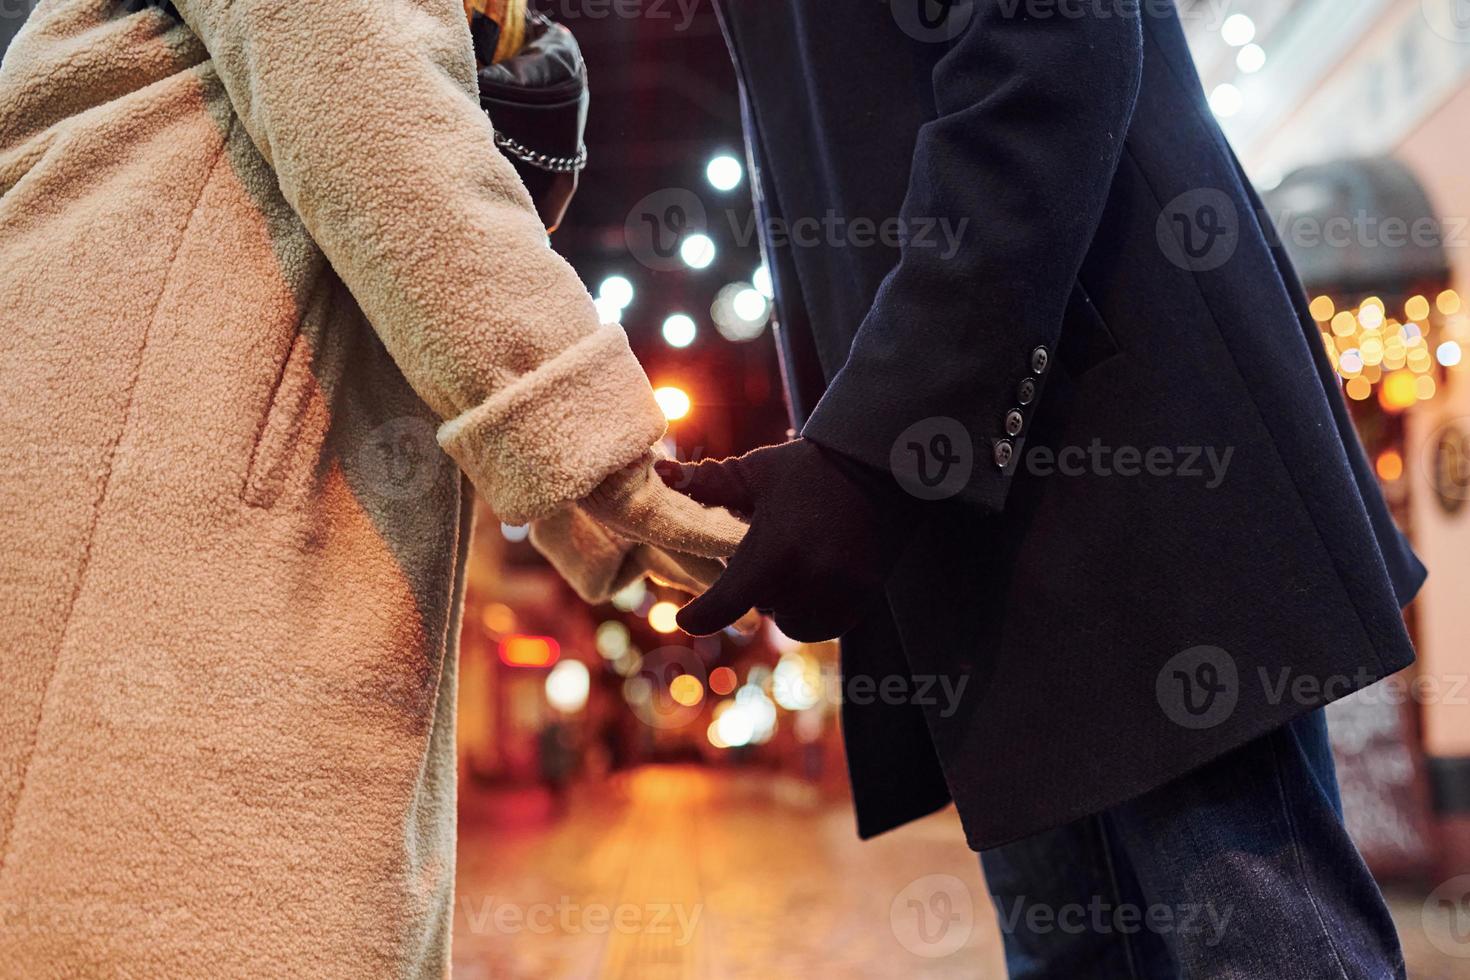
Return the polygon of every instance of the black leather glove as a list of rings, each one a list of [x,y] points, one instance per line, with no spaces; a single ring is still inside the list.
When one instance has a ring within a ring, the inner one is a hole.
[[[760,449],[737,458],[688,465],[665,459],[654,466],[668,485],[707,505],[726,507],[752,524],[716,585],[681,609],[677,622],[687,634],[708,635],[727,627],[752,607],[773,615],[778,628],[795,640],[814,642],[839,636],[858,622],[874,601],[880,601],[884,584],[921,515],[921,503],[903,491],[889,472],[876,470],[803,439]]]

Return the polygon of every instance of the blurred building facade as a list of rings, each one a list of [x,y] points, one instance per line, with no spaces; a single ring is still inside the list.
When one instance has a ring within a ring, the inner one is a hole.
[[[1470,387],[1463,358],[1470,341],[1470,317],[1461,296],[1470,297],[1470,185],[1464,162],[1470,139],[1470,6],[1455,0],[1237,0],[1225,5],[1196,2],[1180,4],[1212,107],[1265,197],[1266,207],[1307,285],[1316,318],[1388,497],[1431,575],[1410,615],[1421,661],[1391,692],[1334,710],[1350,820],[1376,867],[1393,873],[1451,874],[1470,866],[1470,607],[1464,591],[1470,567]]]

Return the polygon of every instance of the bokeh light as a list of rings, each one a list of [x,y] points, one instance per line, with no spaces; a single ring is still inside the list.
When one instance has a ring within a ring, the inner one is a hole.
[[[692,269],[701,270],[709,267],[714,261],[717,255],[717,250],[714,242],[709,236],[702,234],[694,234],[683,240],[680,245],[680,257],[685,264]]]
[[[1385,378],[1380,390],[1380,403],[1385,410],[1396,412],[1401,411],[1413,405],[1418,399],[1418,390],[1415,377],[1411,372],[1404,370],[1396,370]]]
[[[753,273],[751,281],[753,286],[760,294],[768,299],[774,299],[774,289],[772,276],[768,266],[762,265]]]
[[[770,316],[770,301],[755,287],[746,283],[731,283],[722,288],[717,295],[711,307],[711,317],[719,333],[724,339],[734,342],[744,342],[755,339],[762,334]]]
[[[1230,83],[1222,83],[1214,89],[1209,98],[1209,104],[1216,115],[1221,118],[1230,118],[1238,114],[1243,106],[1243,95],[1237,87]]]
[[[1252,42],[1256,35],[1256,25],[1251,17],[1242,13],[1232,15],[1225,20],[1221,27],[1221,37],[1229,45],[1233,47],[1241,47]]]
[[[598,652],[604,659],[615,661],[626,653],[630,645],[630,634],[628,629],[621,621],[609,620],[599,624],[595,634],[595,645]]]
[[[676,313],[665,319],[662,328],[662,335],[666,343],[675,348],[686,348],[697,338],[697,326],[692,317],[682,313]]]
[[[720,747],[741,747],[750,744],[755,734],[755,720],[751,712],[731,702],[726,702],[721,706],[726,709],[720,712],[714,723],[712,742]]]
[[[622,319],[623,307],[611,301],[600,297],[593,300],[600,323],[606,325],[619,323]]]
[[[773,673],[772,690],[776,703],[789,711],[800,711],[814,706],[819,702],[821,682],[820,667],[813,658],[803,652],[793,652],[782,656]]]
[[[693,404],[688,394],[678,387],[670,386],[662,386],[654,390],[654,397],[668,421],[676,421],[687,416],[691,410]]]
[[[483,607],[481,614],[481,623],[487,631],[494,634],[502,634],[514,632],[516,625],[516,618],[512,609],[503,603],[490,603]]]
[[[545,667],[554,664],[560,657],[560,646],[553,637],[513,634],[502,637],[498,645],[498,655],[503,664],[513,667]]]
[[[649,609],[647,617],[650,626],[656,631],[663,634],[667,634],[675,632],[679,629],[676,618],[679,608],[675,603],[668,601],[661,601],[656,603]]]
[[[635,295],[634,287],[630,280],[621,275],[612,275],[603,280],[598,291],[597,298],[605,303],[613,305],[620,310],[625,309],[632,303]]]
[[[586,704],[590,693],[590,674],[586,666],[578,660],[568,659],[560,662],[548,674],[545,681],[545,691],[548,702],[556,709],[565,713],[574,713],[581,710]]]
[[[1243,74],[1255,74],[1265,67],[1267,60],[1266,52],[1259,44],[1250,43],[1241,48],[1237,56],[1237,67]]]
[[[1380,479],[1389,482],[1396,481],[1402,477],[1404,469],[1404,461],[1402,456],[1398,451],[1390,449],[1381,453],[1376,460],[1375,468]]]
[[[743,164],[736,158],[727,154],[722,154],[711,159],[706,168],[706,176],[710,184],[717,190],[724,192],[730,191],[738,187],[743,178],[744,172]]]
[[[673,679],[670,683],[670,696],[677,703],[686,707],[694,707],[702,701],[704,696],[704,688],[698,678],[691,674],[681,674]]]
[[[732,300],[732,309],[736,316],[748,323],[763,323],[768,314],[769,307],[767,300],[754,286],[737,291]]]
[[[612,597],[612,606],[624,612],[634,612],[642,605],[648,593],[646,582],[642,579],[638,579],[626,586]]]
[[[737,675],[733,669],[727,666],[721,666],[711,672],[709,680],[709,688],[714,694],[724,696],[734,691],[738,681]]]

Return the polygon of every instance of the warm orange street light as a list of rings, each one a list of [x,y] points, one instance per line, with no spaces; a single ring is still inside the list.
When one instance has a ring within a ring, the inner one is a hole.
[[[654,396],[668,421],[676,421],[687,416],[692,408],[692,403],[689,395],[680,388],[672,386],[662,386],[654,390]]]
[[[1376,462],[1376,472],[1381,479],[1391,482],[1399,479],[1403,476],[1404,462],[1402,455],[1395,449],[1387,449],[1379,455]]]
[[[499,644],[499,658],[505,665],[513,667],[548,667],[558,660],[560,652],[558,642],[550,637],[515,634],[504,637]]]
[[[704,696],[704,688],[698,678],[690,674],[682,674],[672,680],[670,684],[670,694],[673,700],[684,707],[694,707],[702,701]]]
[[[661,601],[654,604],[649,610],[647,617],[650,626],[657,632],[666,634],[678,631],[676,616],[679,608],[675,603],[667,601]]]
[[[1386,377],[1380,391],[1380,403],[1385,410],[1391,412],[1400,412],[1414,405],[1418,398],[1418,390],[1414,374],[1408,370],[1396,370]]]

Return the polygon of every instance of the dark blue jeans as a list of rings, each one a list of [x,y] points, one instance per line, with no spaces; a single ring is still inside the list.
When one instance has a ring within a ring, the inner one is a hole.
[[[998,913],[1011,980],[1123,980],[1194,977],[1216,980],[1386,980],[1405,977],[1402,951],[1382,895],[1345,831],[1324,716],[1316,711],[1146,795],[1082,821],[982,853],[982,865]]]

